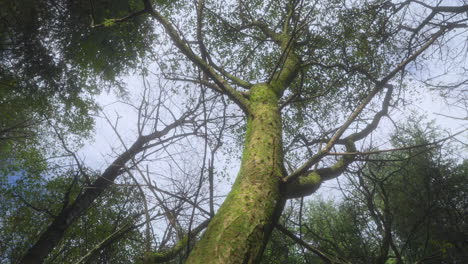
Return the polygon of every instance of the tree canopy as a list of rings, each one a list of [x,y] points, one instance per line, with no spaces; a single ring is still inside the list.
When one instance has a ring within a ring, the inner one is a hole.
[[[2,236],[9,244],[2,245],[4,261],[23,263],[126,263],[130,262],[259,263],[268,244],[266,258],[273,259],[277,250],[293,254],[295,260],[333,263],[347,260],[376,263],[417,261],[428,256],[427,251],[455,256],[446,263],[457,262],[458,254],[448,250],[448,244],[463,248],[450,228],[439,210],[462,215],[467,212],[457,186],[466,185],[462,178],[465,167],[435,156],[432,147],[454,140],[466,148],[466,123],[443,137],[431,137],[428,131],[416,131],[421,135],[391,138],[378,128],[396,129],[398,117],[403,119],[420,91],[442,95],[439,99],[458,109],[460,114],[446,119],[465,121],[467,112],[466,74],[467,2],[463,1],[372,0],[362,1],[331,0],[325,1],[181,1],[123,0],[33,1],[0,1],[0,166],[2,185]],[[342,193],[353,196],[340,204],[318,202],[302,220],[303,199],[320,189],[324,183],[344,175],[350,185]],[[97,166],[85,158],[93,153],[79,151],[93,135],[94,126],[97,121],[108,124],[111,149]],[[303,220],[319,225],[336,217],[343,225],[334,230],[316,226],[311,238],[319,247],[306,243],[307,237],[284,222],[288,214],[299,215],[299,227]],[[287,241],[280,241],[275,229],[315,255],[305,258]],[[103,105],[98,98],[107,92],[118,98],[114,104]],[[414,150],[423,153],[409,158],[399,150]],[[432,234],[437,226],[448,226],[439,234]],[[426,229],[410,228],[418,225],[420,218]],[[446,184],[453,194],[437,187]],[[399,191],[403,186],[415,196]],[[466,158],[460,149],[458,160]],[[236,163],[237,177],[231,174]]]

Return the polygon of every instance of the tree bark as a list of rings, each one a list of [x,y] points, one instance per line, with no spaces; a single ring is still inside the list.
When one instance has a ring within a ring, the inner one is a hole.
[[[282,146],[282,130],[281,117],[278,107],[278,95],[271,86],[264,84],[256,84],[250,91],[251,114],[247,116],[247,130],[245,138],[245,143],[240,171],[230,193],[210,223],[206,231],[191,253],[186,263],[201,263],[205,264],[214,263],[257,263],[261,257],[265,246],[284,206],[282,179],[284,175]]]

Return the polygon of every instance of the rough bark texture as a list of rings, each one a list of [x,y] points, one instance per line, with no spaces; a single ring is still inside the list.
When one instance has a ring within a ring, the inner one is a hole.
[[[186,263],[257,263],[261,257],[265,245],[284,205],[282,198],[281,180],[284,175],[282,145],[281,117],[278,108],[278,94],[269,86],[265,84],[257,84],[251,90],[250,98],[252,114],[248,116],[245,144],[240,171],[230,193],[216,215],[208,226],[207,230],[190,255]]]

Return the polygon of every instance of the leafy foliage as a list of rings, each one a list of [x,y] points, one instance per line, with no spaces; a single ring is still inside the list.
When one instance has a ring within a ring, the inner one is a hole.
[[[58,146],[54,143],[52,125],[64,137],[80,141],[89,136],[94,124],[93,114],[98,108],[94,100],[97,93],[106,87],[123,92],[123,84],[119,77],[142,64],[142,59],[147,53],[154,39],[151,34],[145,33],[153,27],[142,18],[137,18],[128,23],[106,28],[93,28],[92,24],[103,23],[142,8],[142,1],[109,1],[105,0],[53,1],[1,1],[0,7],[0,157],[2,177],[19,170],[36,170],[45,169],[46,164],[40,160],[53,155]]]
[[[377,263],[378,258],[383,258],[390,262],[400,256],[402,263],[414,263],[423,259],[428,263],[459,263],[466,259],[467,244],[465,240],[467,227],[466,216],[468,209],[466,190],[467,183],[467,160],[459,163],[447,158],[447,148],[435,147],[430,143],[434,141],[435,130],[407,124],[405,133],[401,133],[394,137],[393,143],[395,147],[418,145],[423,147],[397,152],[373,158],[384,161],[369,162],[355,174],[348,174],[349,184],[344,192],[345,198],[340,201],[327,201],[319,200],[308,202],[304,232],[305,239],[312,242],[319,248],[332,255],[341,257],[352,263]],[[388,252],[381,249],[389,242]],[[390,232],[391,236],[387,237],[385,232]]]
[[[5,253],[0,257],[0,262],[14,262],[20,258],[42,230],[49,224],[51,219],[65,206],[72,202],[80,191],[76,181],[76,172],[70,171],[60,175],[57,171],[56,176],[46,181],[42,177],[36,178],[29,174],[18,175],[15,181],[3,182],[0,186],[0,197],[1,203],[0,212],[0,222],[2,227],[0,233],[0,250]],[[112,233],[125,224],[136,224],[137,216],[141,215],[140,209],[142,207],[139,195],[134,189],[116,187],[107,191],[85,215],[72,225],[65,235],[65,239],[44,263],[74,263],[90,250]],[[142,254],[142,235],[137,228],[125,234],[126,239],[118,241],[103,249],[94,259],[89,259],[90,263],[129,263],[134,261],[135,256]]]

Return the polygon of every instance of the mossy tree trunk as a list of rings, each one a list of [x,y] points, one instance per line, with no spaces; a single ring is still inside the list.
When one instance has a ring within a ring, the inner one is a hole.
[[[151,14],[164,28],[176,47],[214,82],[215,91],[225,94],[245,112],[247,119],[247,128],[240,171],[228,196],[211,221],[207,229],[190,254],[186,262],[190,264],[197,263],[209,264],[214,263],[258,263],[263,253],[264,248],[278,220],[288,196],[286,192],[285,175],[282,138],[282,125],[279,101],[283,93],[296,78],[302,66],[300,59],[295,52],[295,46],[290,23],[291,19],[286,19],[282,32],[278,33],[268,29],[262,25],[258,25],[260,30],[277,44],[282,53],[281,62],[275,69],[268,82],[252,85],[232,75],[227,75],[228,79],[236,84],[249,90],[246,97],[233,87],[230,83],[202,58],[196,55],[179,34],[177,29],[160,13],[152,8]]]
[[[278,106],[278,95],[270,85],[264,84],[257,84],[250,90],[251,113],[247,118],[247,129],[241,166],[239,174],[228,196],[209,226],[203,237],[197,244],[188,258],[187,263],[257,263],[263,252],[263,249],[282,210],[284,203],[282,191],[282,179],[284,175],[282,145],[282,129],[281,118]]]

